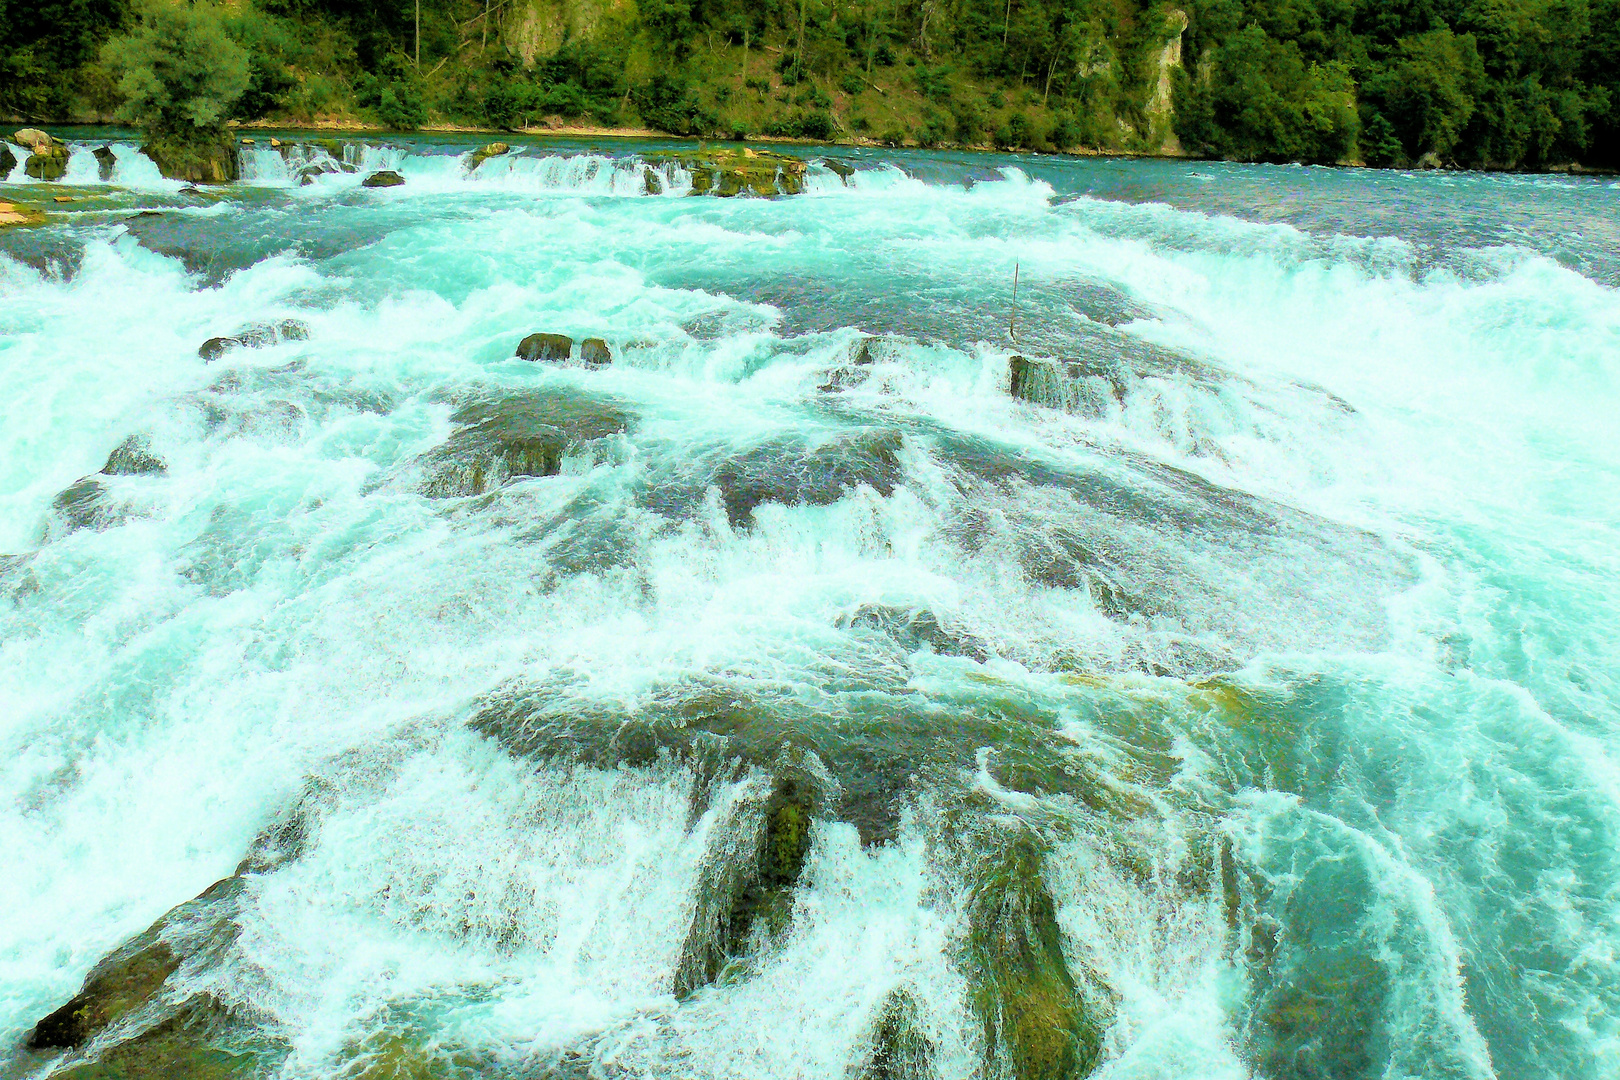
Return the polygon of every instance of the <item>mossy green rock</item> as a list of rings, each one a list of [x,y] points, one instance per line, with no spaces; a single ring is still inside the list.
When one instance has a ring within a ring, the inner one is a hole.
[[[888,995],[880,1009],[870,1037],[868,1053],[857,1069],[851,1071],[849,1080],[935,1080],[937,1073],[934,1066],[935,1048],[922,1025],[920,1010],[912,991],[906,987],[898,987]]]
[[[59,181],[66,173],[69,157],[69,150],[59,143],[31,153],[25,162],[24,169],[26,175],[40,181]]]
[[[982,1025],[986,1057],[985,1074],[1019,1080],[1070,1080],[1088,1075],[1099,1059],[1103,1027],[1078,988],[1065,959],[1055,906],[1042,877],[1044,854],[1040,839],[1023,826],[1012,826],[985,838],[989,849],[978,863],[968,903],[968,935],[963,964],[972,985],[971,1003]]]
[[[807,165],[802,159],[772,152],[733,148],[719,148],[690,153],[659,155],[649,160],[679,164],[692,175],[691,195],[713,194],[723,197],[733,197],[745,192],[764,197],[802,193]]]
[[[711,852],[698,888],[698,900],[675,975],[673,991],[681,999],[718,979],[729,961],[743,953],[756,926],[769,937],[780,936],[790,924],[794,890],[802,873],[809,850],[816,794],[807,777],[789,772],[776,778],[763,805],[743,805]]]
[[[220,1044],[229,1041],[225,1033],[224,1011],[208,999],[199,999],[187,1004],[169,1018],[128,1040],[103,1051],[94,1061],[73,1065],[53,1075],[70,1080],[246,1080],[261,1073],[267,1055],[245,1051],[240,1048],[224,1049]]]
[[[510,146],[502,142],[492,142],[471,153],[468,159],[466,168],[469,173],[476,170],[487,160],[492,157],[503,156],[510,152]]]
[[[566,363],[571,358],[573,342],[570,336],[543,332],[528,335],[518,344],[515,356],[525,360],[539,362]]]
[[[199,132],[182,135],[173,134],[158,136],[149,139],[141,149],[154,162],[165,177],[195,184],[220,184],[235,181],[240,177],[237,144],[227,132]]]

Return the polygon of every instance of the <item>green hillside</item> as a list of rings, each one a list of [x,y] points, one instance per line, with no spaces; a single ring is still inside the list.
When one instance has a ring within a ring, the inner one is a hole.
[[[580,126],[647,128],[674,134],[1201,155],[1239,159],[1526,169],[1620,166],[1620,0],[1192,0],[1173,4],[1118,0],[233,0],[0,0],[0,113],[20,122],[141,119],[142,65],[165,49],[130,50],[129,39],[166,10],[189,5],[186,35],[215,22],[238,48],[201,50],[222,65],[246,65],[200,90],[237,121],[361,123],[396,129],[451,125],[502,128]]]

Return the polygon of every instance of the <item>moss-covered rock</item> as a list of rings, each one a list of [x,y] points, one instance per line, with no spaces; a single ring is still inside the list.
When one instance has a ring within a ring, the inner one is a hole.
[[[909,987],[901,986],[890,992],[880,1008],[869,1037],[866,1055],[849,1074],[849,1080],[935,1080],[937,1073],[934,1064],[936,1050],[923,1027],[921,1013],[914,994]]]
[[[660,164],[671,163],[685,168],[692,176],[691,195],[711,194],[731,198],[744,192],[764,197],[802,193],[807,165],[803,160],[789,155],[743,148],[707,148],[700,151],[655,155],[647,160]]]
[[[196,184],[222,184],[239,179],[238,149],[234,138],[228,132],[199,130],[183,134],[165,134],[150,137],[141,149],[158,167],[163,176]]]
[[[527,336],[518,345],[515,355],[524,360],[541,362],[566,363],[572,355],[573,339],[566,335],[547,333],[535,333]]]
[[[218,882],[196,898],[171,910],[145,931],[114,951],[92,969],[76,997],[38,1022],[26,1041],[30,1050],[77,1048],[128,1018],[164,1004],[159,993],[185,960],[216,954],[234,940],[237,930],[232,919],[243,880],[235,875]]]
[[[370,174],[361,182],[361,186],[369,188],[377,188],[401,186],[405,183],[405,178],[395,170],[380,170]]]
[[[30,153],[24,164],[24,171],[27,176],[43,181],[60,181],[67,170],[70,154],[68,148],[63,144],[52,139],[50,143],[41,145]]]
[[[617,401],[552,389],[468,403],[451,417],[458,426],[447,442],[424,458],[423,493],[434,498],[481,495],[517,478],[553,476],[559,471],[564,457],[606,437],[628,431],[634,419]]]
[[[466,171],[470,173],[476,170],[489,158],[509,154],[511,147],[503,142],[493,142],[483,146],[469,154],[466,165]]]
[[[971,984],[971,1004],[982,1026],[986,1075],[1019,1080],[1074,1080],[1089,1074],[1099,1059],[1106,1016],[1098,1015],[1100,1002],[1089,1002],[1069,970],[1052,898],[1043,879],[1044,850],[1040,839],[1027,827],[1012,824],[984,834],[985,847],[972,866],[974,879],[967,903],[968,930],[962,962]]]
[[[284,1052],[283,1047],[266,1045],[251,1050],[237,1043],[230,1033],[226,1011],[210,998],[198,998],[187,1003],[160,1023],[101,1052],[95,1060],[73,1065],[52,1074],[70,1080],[243,1080],[261,1075],[266,1065]]]
[[[589,366],[596,367],[606,366],[612,363],[612,352],[603,338],[585,338],[581,343],[581,360]]]
[[[756,926],[768,937],[778,937],[790,923],[793,895],[809,852],[816,799],[811,777],[795,769],[777,777],[763,800],[745,800],[721,831],[705,865],[693,917],[675,973],[673,989],[677,997],[684,997],[717,980],[728,962],[743,953]]]

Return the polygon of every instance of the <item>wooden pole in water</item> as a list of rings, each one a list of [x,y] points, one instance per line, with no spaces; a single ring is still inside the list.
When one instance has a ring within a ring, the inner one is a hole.
[[[1015,262],[1015,269],[1013,287],[1011,312],[1009,318],[1009,338],[1016,344],[1015,324],[1016,316],[1016,308],[1019,274],[1019,263]]]

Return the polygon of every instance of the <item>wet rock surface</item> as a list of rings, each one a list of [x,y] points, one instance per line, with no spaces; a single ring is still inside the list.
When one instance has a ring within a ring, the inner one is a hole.
[[[691,195],[711,194],[721,197],[732,197],[743,194],[765,197],[802,193],[807,166],[804,160],[784,154],[748,149],[712,148],[694,153],[675,153],[649,156],[647,160],[655,164],[677,164],[689,171],[692,178]]]
[[[389,170],[381,170],[370,174],[361,181],[361,186],[369,188],[381,188],[401,186],[405,184],[405,178],[395,171]]]
[[[923,1028],[920,1010],[915,996],[909,987],[901,986],[890,992],[883,1001],[871,1032],[866,1056],[849,1074],[850,1080],[936,1080],[938,1073],[934,1065],[936,1049]]]
[[[632,414],[614,400],[559,390],[545,390],[468,403],[457,410],[451,418],[458,426],[447,442],[424,457],[422,492],[434,499],[484,494],[516,479],[556,475],[564,458],[608,437],[626,432],[635,423]]]
[[[564,363],[571,358],[573,347],[573,339],[565,335],[541,332],[529,335],[519,343],[515,355],[524,360],[541,362]]]
[[[93,150],[93,155],[97,161],[98,177],[103,183],[111,180],[116,167],[117,157],[109,146],[103,146]]]

